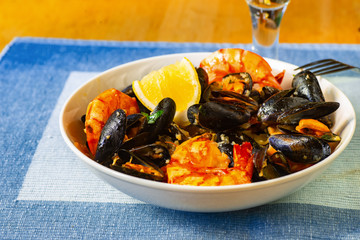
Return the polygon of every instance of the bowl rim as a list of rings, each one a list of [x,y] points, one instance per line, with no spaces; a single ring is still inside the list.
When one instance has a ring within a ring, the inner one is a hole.
[[[178,53],[161,55],[150,57],[140,59],[115,66],[109,69],[97,74],[82,84],[72,92],[63,105],[59,117],[59,123],[61,135],[68,146],[81,160],[93,169],[95,169],[114,178],[134,184],[161,190],[181,192],[202,193],[236,192],[239,191],[250,191],[270,187],[268,186],[279,185],[295,181],[298,179],[319,171],[321,169],[325,170],[327,165],[331,164],[345,149],[350,142],[354,134],[356,126],[356,116],[354,108],[347,96],[339,89],[325,78],[318,76],[318,78],[325,82],[340,93],[345,97],[345,101],[349,102],[349,111],[351,108],[351,114],[353,117],[349,134],[345,140],[344,138],[332,154],[328,157],[308,168],[288,175],[273,179],[245,184],[220,186],[196,186],[172,184],[144,179],[119,172],[104,166],[96,162],[82,153],[73,143],[67,134],[65,127],[63,123],[65,116],[65,112],[69,103],[76,93],[87,85],[92,83],[96,79],[103,76],[123,68],[133,65],[165,58],[172,58],[197,55],[204,55],[213,53],[211,52],[186,52],[184,53]],[[269,62],[275,62],[288,65],[296,68],[297,66],[290,63],[269,58],[263,58]]]

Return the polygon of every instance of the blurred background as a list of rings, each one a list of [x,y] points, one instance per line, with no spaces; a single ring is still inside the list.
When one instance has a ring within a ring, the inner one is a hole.
[[[103,40],[132,41],[156,41],[189,42],[244,43],[251,43],[251,21],[248,7],[244,0],[154,0],[150,1],[140,0],[40,0],[0,0],[0,49],[4,48],[14,37],[21,36]],[[360,0],[291,0],[281,24],[280,43],[360,43]]]

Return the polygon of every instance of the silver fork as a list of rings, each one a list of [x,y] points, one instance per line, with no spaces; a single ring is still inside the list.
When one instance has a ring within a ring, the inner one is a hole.
[[[306,69],[312,72],[316,75],[323,75],[342,71],[349,70],[353,70],[359,73],[360,73],[360,68],[349,65],[332,59],[325,59],[323,60],[315,61],[304,65],[297,68],[294,70]]]

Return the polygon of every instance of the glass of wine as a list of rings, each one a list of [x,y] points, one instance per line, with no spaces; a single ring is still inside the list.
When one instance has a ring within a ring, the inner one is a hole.
[[[252,23],[252,37],[253,41],[252,50],[262,56],[275,59],[278,59],[278,53],[279,35],[280,25],[283,15],[290,0],[246,0],[250,10]]]

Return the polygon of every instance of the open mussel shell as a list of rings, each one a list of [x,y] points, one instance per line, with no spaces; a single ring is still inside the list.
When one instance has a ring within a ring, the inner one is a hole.
[[[155,164],[143,158],[132,152],[125,150],[120,150],[117,156],[109,167],[115,170],[129,175],[146,179],[158,181],[163,181],[165,177],[164,172]]]
[[[282,153],[278,152],[274,153],[271,157],[267,155],[268,145],[264,146],[256,145],[256,143],[253,147],[253,151],[254,169],[252,179],[253,182],[263,181],[265,180],[272,179],[284,176],[290,173],[286,157]]]
[[[273,135],[269,137],[269,142],[272,147],[283,154],[292,161],[299,163],[315,163],[320,161],[327,157],[331,154],[331,149],[328,143],[322,140],[312,136],[298,134],[300,135],[284,134],[279,134],[277,135]]]
[[[232,104],[240,107],[240,106],[253,111],[257,111],[258,109],[258,102],[253,99],[250,97],[235,92],[229,91],[218,91],[216,90],[212,92],[212,96],[209,101],[222,102],[230,103]]]
[[[273,104],[281,99],[286,97],[290,97],[293,93],[295,89],[287,89],[289,90],[284,90],[276,92],[270,96],[264,101],[263,105],[265,106],[269,106],[273,105]]]
[[[246,142],[247,142],[251,143],[252,147],[252,152],[254,156],[254,162],[257,157],[259,152],[260,151],[258,150],[263,148],[251,137],[244,133],[242,129],[240,128],[234,128],[228,130],[220,131],[216,133],[216,141],[218,145],[219,150],[227,155],[230,160],[229,167],[230,168],[234,166],[234,158],[233,160],[234,152],[234,145],[236,144],[240,145]]]
[[[244,141],[244,136],[242,133],[235,131],[221,131],[216,134],[216,142],[218,143],[218,147],[221,152],[226,154],[228,157],[230,161],[228,168],[234,167],[234,160],[233,156],[234,150],[234,144],[242,144]]]
[[[121,145],[121,149],[125,149],[127,150],[131,149],[135,147],[146,145],[151,143],[154,138],[154,136],[149,132],[143,132],[138,134],[132,138],[126,141]]]
[[[273,94],[264,101],[259,107],[257,115],[259,121],[264,122],[271,122],[275,121],[276,117],[276,112],[282,111],[281,110],[281,105],[285,105],[285,107],[290,107],[283,103],[279,103],[277,106],[276,103],[280,100],[291,96],[294,90],[295,89],[289,89],[291,90],[287,90],[279,91]]]
[[[296,89],[295,90],[294,95],[297,96],[305,98],[312,102],[323,102],[326,100],[325,99],[318,81],[316,77],[312,72],[308,70],[305,70],[295,75],[292,82],[292,87]]]
[[[98,163],[103,163],[107,161],[117,152],[121,145],[124,139],[126,131],[126,115],[125,110],[119,109],[112,113],[103,128],[99,139],[97,148],[95,156],[95,161],[100,162]]]
[[[285,176],[291,173],[288,166],[286,157],[281,153],[280,152],[276,152],[271,156],[266,158],[259,174],[259,177],[266,180],[271,179],[279,178],[280,177]]]
[[[165,166],[168,161],[169,161],[171,157],[167,147],[164,146],[160,144],[155,143],[147,145],[143,146],[139,146],[128,151],[139,157],[147,162],[150,162],[161,168],[161,167]]]
[[[300,104],[284,111],[280,114],[280,112],[277,118],[276,122],[280,124],[296,124],[302,119],[310,118],[313,119],[317,119],[328,115],[332,113],[338,109],[340,105],[338,102],[306,102],[308,103]]]
[[[132,127],[137,124],[140,125],[141,125],[142,121],[143,123],[146,117],[142,114],[140,113],[136,113],[134,114],[128,115],[127,118],[127,124],[126,128],[128,129]]]
[[[180,144],[185,141],[190,139],[191,138],[189,132],[182,128],[177,124],[174,122],[172,123],[171,123],[169,128],[168,131],[168,136],[171,137],[173,142],[176,141]]]
[[[259,102],[263,102],[265,101],[275,94],[277,94],[280,90],[276,88],[269,86],[264,86],[259,93],[260,95],[260,97]],[[257,90],[256,92],[258,92]]]
[[[140,113],[135,113],[137,114],[132,114],[127,116],[126,129],[126,134],[128,138],[133,138],[133,137],[138,135],[142,130],[144,126],[144,123],[147,121],[146,116]]]
[[[237,92],[235,88],[234,91],[236,91],[236,92],[245,96],[249,96],[252,90],[253,84],[253,82],[250,74],[246,72],[242,72],[238,73],[231,73],[225,76],[224,76],[222,80],[223,84],[232,84],[243,85],[242,89],[239,89],[242,91]]]
[[[207,84],[209,85],[202,91],[200,103],[208,102],[212,96],[212,92],[214,91],[218,91],[222,90],[222,85],[218,82],[212,82],[211,84]]]
[[[172,122],[176,111],[176,106],[174,101],[170,98],[164,98],[156,107],[152,113],[146,117],[142,114],[134,114],[133,116],[129,116],[127,132],[133,131],[137,133],[122,144],[120,148],[125,149],[129,150],[136,147],[154,143],[160,134],[167,130]]]
[[[309,102],[309,101],[303,98],[297,97],[284,97],[274,101],[270,99],[261,105],[257,114],[258,120],[264,123],[274,123],[278,122],[278,118],[281,113],[287,112],[294,108],[305,104]]]

